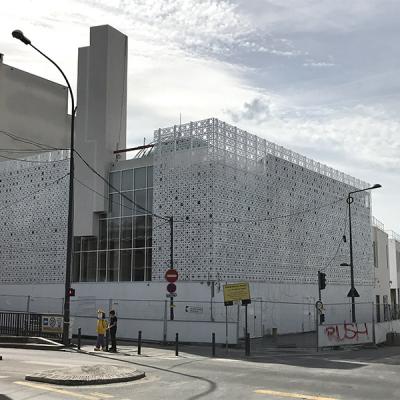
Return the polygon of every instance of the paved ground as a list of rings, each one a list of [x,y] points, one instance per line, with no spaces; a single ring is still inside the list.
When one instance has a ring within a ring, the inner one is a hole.
[[[400,347],[322,353],[294,351],[272,351],[256,355],[248,360],[224,358],[209,358],[198,354],[191,354],[196,348],[188,347],[184,349],[189,352],[181,353],[179,357],[175,357],[174,350],[144,347],[142,357],[135,354],[136,348],[123,346],[120,354],[95,353],[91,354],[79,354],[75,352],[63,352],[8,349],[0,349],[3,359],[0,364],[0,400],[10,399],[15,400],[57,400],[76,399],[99,400],[103,399],[120,400],[147,400],[170,399],[186,400],[209,399],[235,399],[281,400],[288,399],[329,400],[342,399],[357,400],[400,399],[400,388],[398,384],[400,373]],[[61,366],[95,365],[100,363],[107,365],[125,366],[129,365],[146,372],[146,378],[135,382],[87,387],[64,387],[24,381],[25,374]],[[91,351],[92,347],[87,345],[84,350]]]

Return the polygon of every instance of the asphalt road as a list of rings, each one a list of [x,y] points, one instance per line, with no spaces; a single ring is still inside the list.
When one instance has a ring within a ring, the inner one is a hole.
[[[223,358],[210,358],[196,354],[190,350],[175,357],[173,350],[144,348],[142,356],[135,355],[134,348],[124,347],[122,353],[115,355],[104,353],[93,355],[71,352],[0,349],[3,359],[0,363],[0,400],[20,400],[24,399],[47,400],[81,399],[94,400],[108,399],[113,400],[145,400],[167,399],[190,400],[205,399],[254,400],[281,400],[285,399],[326,400],[344,399],[357,400],[400,399],[400,347],[325,353],[321,354],[309,353],[271,351],[248,360]],[[58,367],[84,365],[105,364],[131,366],[145,371],[147,376],[141,380],[129,383],[84,387],[56,386],[24,381],[25,375],[30,372],[37,372]]]

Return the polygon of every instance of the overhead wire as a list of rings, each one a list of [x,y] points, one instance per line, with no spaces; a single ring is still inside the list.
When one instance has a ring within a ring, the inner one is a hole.
[[[88,168],[111,188],[117,193],[134,205],[136,207],[157,218],[170,221],[169,217],[162,216],[155,213],[142,206],[137,203],[132,199],[131,199],[122,192],[115,187],[105,178],[87,162],[83,156],[75,149],[74,151],[86,166]]]
[[[57,160],[29,160],[17,158],[13,158],[11,157],[5,156],[2,154],[0,154],[0,158],[3,158],[9,160],[22,162],[29,163],[55,163],[64,161],[69,160],[69,157]]]

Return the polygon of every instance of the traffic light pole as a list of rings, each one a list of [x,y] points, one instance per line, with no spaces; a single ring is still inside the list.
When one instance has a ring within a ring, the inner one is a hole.
[[[321,272],[319,270],[318,272],[318,285],[319,297],[319,301],[321,301],[321,289],[320,280],[320,276]]]
[[[170,269],[173,269],[173,256],[174,250],[173,246],[174,240],[173,219],[173,216],[172,215],[169,219],[170,229]],[[174,303],[172,294],[171,292],[170,303],[170,320],[174,320]]]

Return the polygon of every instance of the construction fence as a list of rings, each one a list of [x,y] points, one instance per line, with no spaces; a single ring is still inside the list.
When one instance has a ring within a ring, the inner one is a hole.
[[[223,302],[207,301],[174,300],[173,321],[171,317],[171,309],[169,300],[137,300],[115,299],[97,299],[93,297],[81,297],[71,299],[71,328],[74,336],[80,327],[83,336],[95,336],[96,330],[97,311],[101,308],[108,316],[108,310],[115,309],[118,316],[118,336],[122,339],[137,339],[140,330],[144,341],[173,341],[177,332],[183,342],[210,342],[214,332],[217,343],[230,344],[240,343],[245,337],[246,328],[245,307],[240,304],[226,307]],[[247,329],[253,342],[265,346],[279,346],[316,347],[318,338],[320,346],[344,344],[343,335],[352,336],[351,330],[359,331],[357,337],[362,337],[363,326],[351,328],[352,310],[351,303],[324,304],[323,311],[318,311],[314,303],[302,302],[280,302],[267,300],[260,298],[253,298],[247,309]],[[63,314],[63,298],[0,295],[0,311],[49,314]],[[368,303],[356,303],[357,322],[367,324],[368,338],[372,340],[372,325],[377,322],[378,306],[380,314],[389,320],[398,320],[400,315],[398,307],[390,307]],[[320,316],[323,312],[325,321],[321,323]]]

